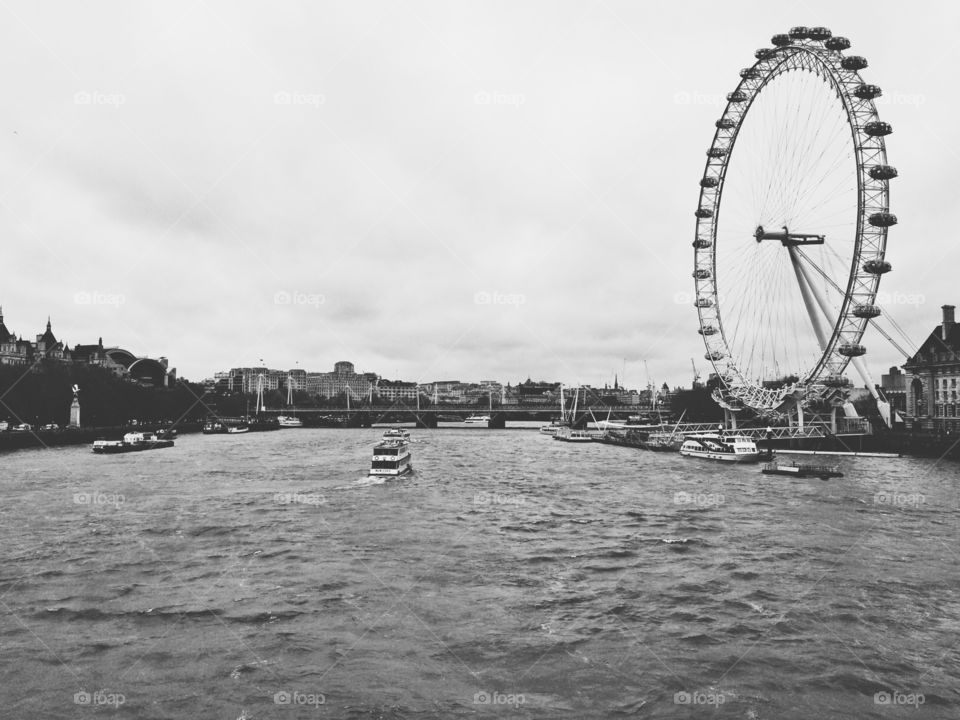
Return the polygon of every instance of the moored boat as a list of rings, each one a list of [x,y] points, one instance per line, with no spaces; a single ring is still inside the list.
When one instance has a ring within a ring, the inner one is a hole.
[[[149,450],[170,447],[174,446],[174,440],[161,438],[153,433],[132,432],[125,434],[121,440],[112,440],[98,439],[93,443],[92,452],[99,454],[114,454]]]
[[[485,424],[490,422],[491,418],[489,415],[471,415],[462,422],[469,424]]]
[[[818,477],[823,480],[825,480],[836,477],[843,477],[843,473],[839,471],[838,466],[816,464],[798,463],[780,463],[779,460],[763,465],[762,472],[764,474],[798,477]]]
[[[761,455],[755,443],[751,438],[741,435],[721,433],[702,433],[687,436],[680,448],[680,454],[686,456],[707,459],[741,463],[759,461]]]
[[[379,477],[398,477],[404,475],[412,470],[411,457],[406,440],[400,439],[388,439],[377,443],[373,449],[373,455],[369,475]]]
[[[277,422],[280,428],[299,428],[303,427],[303,421],[294,416],[287,416],[281,415],[277,417]]]
[[[398,439],[403,440],[409,440],[410,434],[408,430],[400,427],[392,427],[394,428],[389,428],[384,431],[382,436],[384,440]]]
[[[558,441],[576,443],[590,443],[594,441],[594,439],[586,430],[576,430],[567,428],[566,431],[559,431],[553,435],[553,439]]]

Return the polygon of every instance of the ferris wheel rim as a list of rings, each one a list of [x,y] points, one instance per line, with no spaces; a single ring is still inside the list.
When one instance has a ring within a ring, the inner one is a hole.
[[[746,405],[765,410],[779,405],[787,396],[815,385],[823,378],[840,378],[851,360],[865,352],[860,342],[872,315],[860,313],[865,308],[880,313],[875,304],[881,274],[890,268],[885,259],[887,228],[897,220],[889,211],[889,178],[897,176],[877,177],[873,168],[888,168],[884,138],[892,129],[880,120],[873,99],[881,94],[878,87],[866,84],[858,73],[867,63],[862,57],[841,53],[850,46],[846,38],[833,38],[825,28],[815,28],[820,38],[802,37],[783,42],[784,34],[773,37],[777,47],[758,50],[756,63],[742,71],[739,86],[727,96],[728,102],[717,124],[701,180],[694,245],[694,273],[697,311],[707,359],[727,387]],[[821,77],[825,88],[833,89],[842,104],[853,147],[856,176],[856,229],[850,268],[842,294],[842,302],[817,363],[793,384],[772,390],[746,378],[733,355],[724,327],[717,285],[717,230],[727,169],[741,128],[760,92],[776,77],[795,71],[811,71]]]

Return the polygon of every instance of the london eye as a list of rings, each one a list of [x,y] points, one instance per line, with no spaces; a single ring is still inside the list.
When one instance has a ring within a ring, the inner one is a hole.
[[[898,221],[889,206],[889,182],[898,172],[888,163],[884,138],[893,128],[879,119],[875,102],[882,89],[863,81],[859,72],[868,66],[865,58],[849,53],[850,41],[822,27],[793,27],[788,34],[774,35],[771,47],[757,50],[755,64],[740,71],[740,79],[718,120],[700,183],[694,242],[694,276],[700,335],[722,386],[714,395],[726,408],[750,408],[762,414],[787,412],[789,408],[836,400],[848,383],[843,373],[852,361],[866,378],[862,338],[870,320],[882,314],[875,301],[881,277],[892,268],[885,258],[888,228]]]

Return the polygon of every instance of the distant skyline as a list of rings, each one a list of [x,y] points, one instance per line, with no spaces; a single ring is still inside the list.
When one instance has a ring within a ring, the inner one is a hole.
[[[960,251],[950,235],[955,195],[952,173],[960,154],[952,147],[960,8],[948,3],[873,3],[870,11],[818,1],[785,8],[757,2],[706,3],[544,2],[522,4],[443,2],[259,5],[245,2],[76,4],[12,2],[0,7],[0,55],[9,69],[0,132],[0,232],[4,238],[0,297],[8,327],[32,340],[51,315],[56,336],[73,344],[103,341],[152,357],[167,356],[181,375],[197,381],[229,368],[254,365],[327,371],[340,359],[393,380],[552,380],[601,386],[617,377],[632,388],[652,382],[689,386],[692,357],[704,379],[710,372],[693,307],[692,248],[699,179],[723,98],[773,35],[800,24],[829,26],[870,62],[861,75],[884,89],[878,112],[894,129],[886,147],[901,176],[891,184],[891,209],[901,220],[890,232],[887,256],[895,269],[881,283],[881,305],[919,345],[940,319],[940,305],[960,303],[955,277]],[[872,328],[863,339],[874,380],[905,360]]]

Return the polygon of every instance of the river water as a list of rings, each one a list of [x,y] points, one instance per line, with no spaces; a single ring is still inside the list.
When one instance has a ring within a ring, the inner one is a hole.
[[[232,436],[184,436],[170,450],[96,457],[86,447],[17,452],[0,457],[3,498],[0,509],[0,706],[9,718],[344,718],[367,719],[521,718],[960,718],[959,465],[918,459],[842,458],[840,480],[790,479],[761,475],[757,466],[733,466],[617,447],[559,443],[532,431],[468,429],[413,430],[413,476],[379,484],[365,477],[378,430],[303,429]]]

